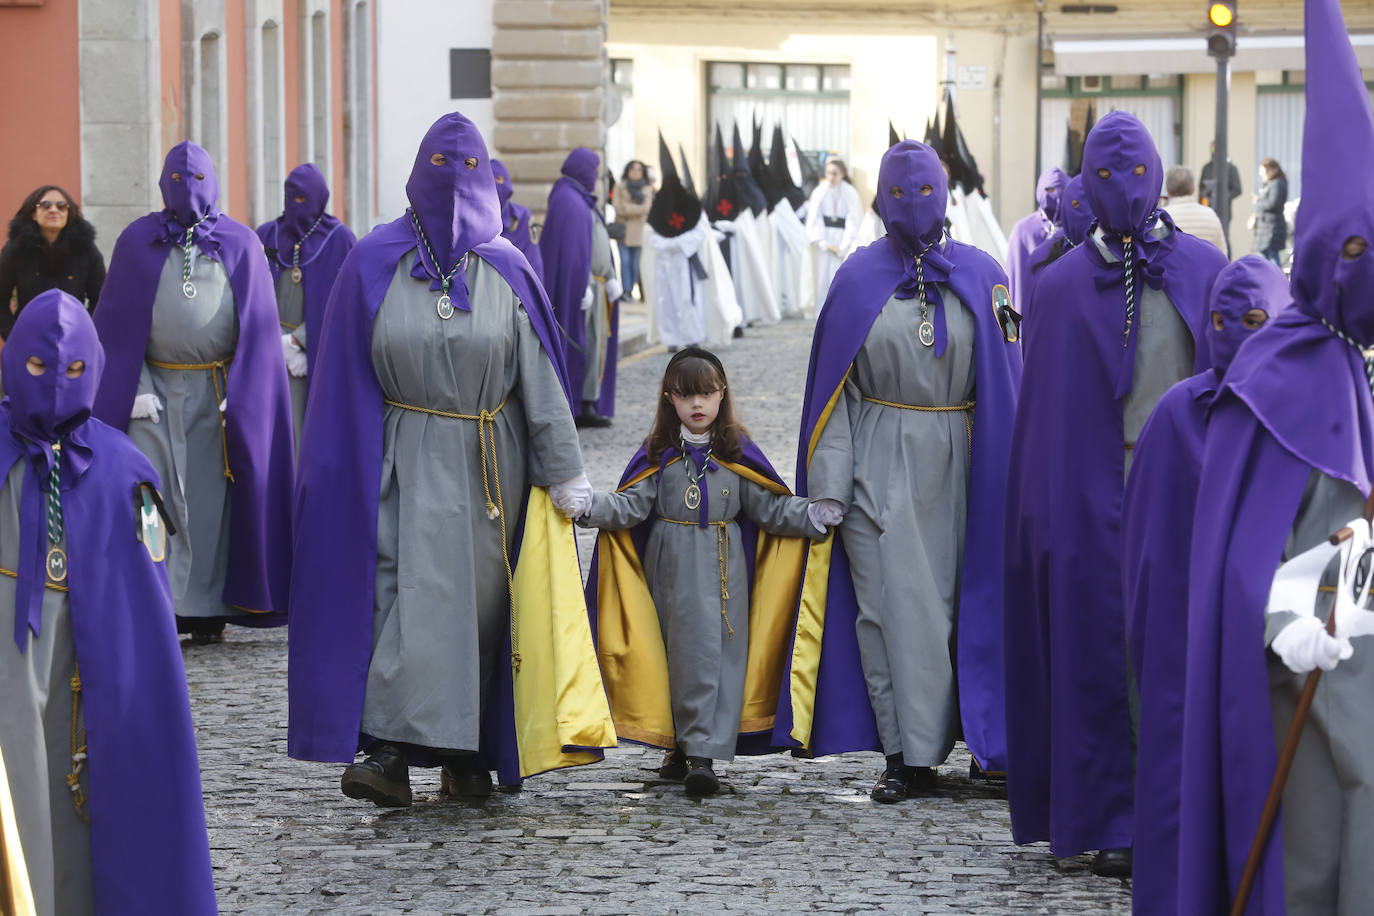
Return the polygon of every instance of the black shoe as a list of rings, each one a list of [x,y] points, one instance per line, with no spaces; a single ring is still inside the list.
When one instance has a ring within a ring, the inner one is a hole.
[[[683,782],[686,794],[693,797],[703,797],[715,794],[719,789],[719,781],[712,768],[712,760],[708,758],[694,757],[686,757],[687,772]]]
[[[222,618],[191,618],[187,628],[190,635],[190,640],[193,645],[208,645],[222,642],[225,622]]]
[[[377,745],[363,762],[347,766],[342,774],[341,785],[343,793],[350,798],[371,800],[380,807],[407,807],[411,805],[412,797],[408,776],[408,768],[403,752],[394,745],[382,743]]]
[[[739,339],[744,337],[744,326],[737,326],[733,331],[732,335],[734,339]]]
[[[494,787],[490,771],[483,769],[473,755],[446,758],[441,767],[441,781],[440,794],[445,797],[485,798],[493,795]]]
[[[1100,849],[1092,861],[1092,871],[1096,876],[1112,878],[1130,878],[1132,874],[1132,864],[1133,856],[1131,848]]]
[[[584,400],[582,404],[582,411],[575,419],[575,424],[579,427],[602,428],[611,426],[612,422],[610,418],[602,416],[596,411],[596,401]]]
[[[662,764],[659,770],[659,777],[665,780],[680,781],[684,779],[688,772],[688,765],[686,756],[680,748],[674,748],[666,753]]]
[[[897,803],[908,798],[910,786],[906,777],[905,767],[886,768],[870,792],[870,797],[876,802],[887,804]]]

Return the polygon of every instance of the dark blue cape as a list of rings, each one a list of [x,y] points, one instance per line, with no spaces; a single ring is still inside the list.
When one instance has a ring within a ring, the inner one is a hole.
[[[88,754],[90,830],[94,896],[98,913],[137,916],[150,913],[214,914],[216,907],[196,747],[181,653],[175,630],[173,603],[164,566],[153,562],[136,535],[135,488],[142,481],[158,483],[153,467],[126,436],[91,418],[74,432],[93,456],[79,479],[64,483],[62,499],[70,567],[68,586],[75,651],[80,672]],[[8,400],[0,403],[0,476],[25,456],[11,430]]]
[[[1121,509],[1124,487],[1124,419],[1117,386],[1130,379],[1134,348],[1122,348],[1125,301],[1122,265],[1104,263],[1095,245],[1086,241],[1043,270],[1029,307],[1038,330],[1029,349],[1013,437],[1006,510],[1006,640],[1019,651],[1007,654],[1008,788],[1014,839],[1018,844],[1049,840],[1055,856],[1132,845],[1134,781],[1129,729],[1121,559]],[[1227,260],[1213,245],[1176,231],[1161,239],[1151,268],[1163,271],[1163,290],[1194,336],[1197,372],[1210,366],[1202,334],[1209,283]]]
[[[974,317],[976,390],[965,558],[959,598],[957,671],[959,704],[965,742],[984,771],[1005,770],[1002,619],[1003,615],[1002,548],[1005,489],[1010,437],[1021,373],[1021,351],[1005,341],[994,308],[993,287],[1005,283],[1005,274],[991,257],[970,245],[948,241],[942,254],[953,264],[947,285]],[[816,328],[806,383],[796,477],[798,495],[809,495],[807,475],[810,456],[853,363],[876,318],[905,277],[906,259],[891,238],[883,238],[851,254],[836,274]],[[807,569],[806,578],[826,582],[818,672],[814,685],[814,716],[807,747],[813,755],[881,749],[862,671],[855,629],[857,602],[842,541],[832,533],[829,568]],[[785,680],[773,740],[781,746],[796,747],[794,702]],[[795,643],[787,674],[790,681],[798,655]]]
[[[1187,627],[1188,569],[1193,521],[1209,410],[1221,381],[1215,369],[1210,369],[1175,384],[1161,399],[1140,434],[1125,493],[1122,520],[1123,586],[1131,657],[1140,695],[1136,796],[1149,802],[1135,807],[1135,846],[1132,889],[1136,914],[1176,913],[1180,759],[1183,721],[1185,658],[1181,650]]]
[[[376,229],[356,245],[344,262],[327,306],[324,330],[314,348],[313,392],[306,409],[295,493],[295,551],[291,595],[288,754],[301,759],[351,763],[358,749],[366,677],[370,659],[377,555],[377,525],[383,446],[383,393],[371,362],[372,325],[399,261],[418,249],[408,215]],[[509,243],[499,237],[475,246],[471,252],[495,268],[515,292],[567,392],[566,371],[554,337],[557,333],[543,290],[526,261]],[[519,763],[514,740],[511,665],[498,663],[483,727],[483,752],[496,767],[502,784],[519,783]],[[511,517],[518,520],[524,513],[523,498]]]

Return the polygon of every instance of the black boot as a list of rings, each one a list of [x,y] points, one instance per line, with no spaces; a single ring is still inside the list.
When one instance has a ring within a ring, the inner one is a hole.
[[[681,749],[675,747],[666,753],[659,771],[659,777],[665,780],[678,781],[684,780],[688,772],[687,758]]]
[[[739,339],[744,337],[744,327],[741,325],[733,329],[732,336],[735,339]]]
[[[483,768],[475,755],[459,755],[444,757],[441,769],[441,795],[447,797],[484,798],[493,794],[493,783],[490,771]]]
[[[611,419],[600,415],[597,411],[595,401],[586,400],[582,401],[582,411],[575,419],[575,425],[579,427],[602,428],[609,427],[612,423]]]
[[[379,743],[371,748],[368,757],[362,762],[347,766],[342,774],[341,785],[343,793],[350,798],[371,800],[380,807],[407,807],[411,805],[412,797],[408,776],[408,767],[402,750],[393,744]]]
[[[887,755],[885,768],[869,795],[876,802],[890,804],[901,801],[909,797],[911,793],[910,773],[912,769],[905,765],[901,754]]]
[[[708,758],[696,757],[686,757],[687,772],[683,782],[686,794],[693,797],[703,797],[715,794],[719,789],[719,781],[712,767],[712,760]]]
[[[1101,877],[1116,878],[1130,878],[1132,874],[1132,864],[1133,854],[1131,848],[1114,848],[1100,850],[1093,859],[1092,870],[1094,874]]]
[[[225,623],[223,617],[212,617],[208,618],[190,618],[187,627],[192,645],[208,645],[222,642]]]

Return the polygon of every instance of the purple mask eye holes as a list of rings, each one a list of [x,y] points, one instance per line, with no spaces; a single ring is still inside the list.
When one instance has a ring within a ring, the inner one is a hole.
[[[173,182],[181,182],[182,178],[181,173],[177,172],[172,172],[170,177]]]
[[[1098,177],[1103,180],[1110,180],[1112,172],[1106,168],[1099,168],[1097,171]]]
[[[1147,170],[1145,164],[1141,163],[1134,167],[1133,171],[1134,175],[1139,176],[1145,175]]]
[[[25,366],[30,375],[37,377],[42,376],[46,371],[46,365],[43,360],[36,356],[30,356],[26,362]]]
[[[923,196],[930,196],[933,192],[933,187],[928,184],[923,184],[919,190],[919,193]]]
[[[1071,206],[1075,209],[1080,209],[1080,201],[1074,198],[1071,202]]]
[[[1344,241],[1342,248],[1342,257],[1346,260],[1353,260],[1364,254],[1367,249],[1367,240],[1360,236],[1351,236]]]
[[[464,161],[464,165],[467,170],[475,170],[478,165],[478,160],[474,157],[467,157]]]
[[[1258,308],[1254,308],[1247,311],[1242,317],[1242,325],[1245,330],[1250,331],[1256,330],[1265,324],[1269,318],[1268,312],[1263,309]]]
[[[447,164],[448,159],[443,153],[434,153],[430,158],[431,165],[442,166]]]
[[[900,199],[903,197],[904,193],[903,189],[898,185],[892,185],[889,192],[892,197],[896,199]]]
[[[76,360],[68,366],[65,373],[68,379],[74,379],[79,378],[84,374],[86,367],[84,360]]]

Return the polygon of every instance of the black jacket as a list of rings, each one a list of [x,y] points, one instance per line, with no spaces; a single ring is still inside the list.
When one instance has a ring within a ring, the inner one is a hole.
[[[0,251],[0,339],[7,337],[18,310],[40,293],[53,288],[60,288],[80,300],[92,311],[96,306],[106,274],[104,259],[94,243],[95,232],[89,221],[73,216],[54,244],[49,245],[35,222],[25,215],[11,220],[8,241]],[[17,302],[15,315],[10,312],[11,298]]]
[[[1287,186],[1286,177],[1277,177],[1265,183],[1257,196],[1254,206],[1256,217],[1254,241],[1254,250],[1261,252],[1268,250],[1281,251],[1285,247],[1287,239],[1287,228],[1284,212],[1287,196]]]

